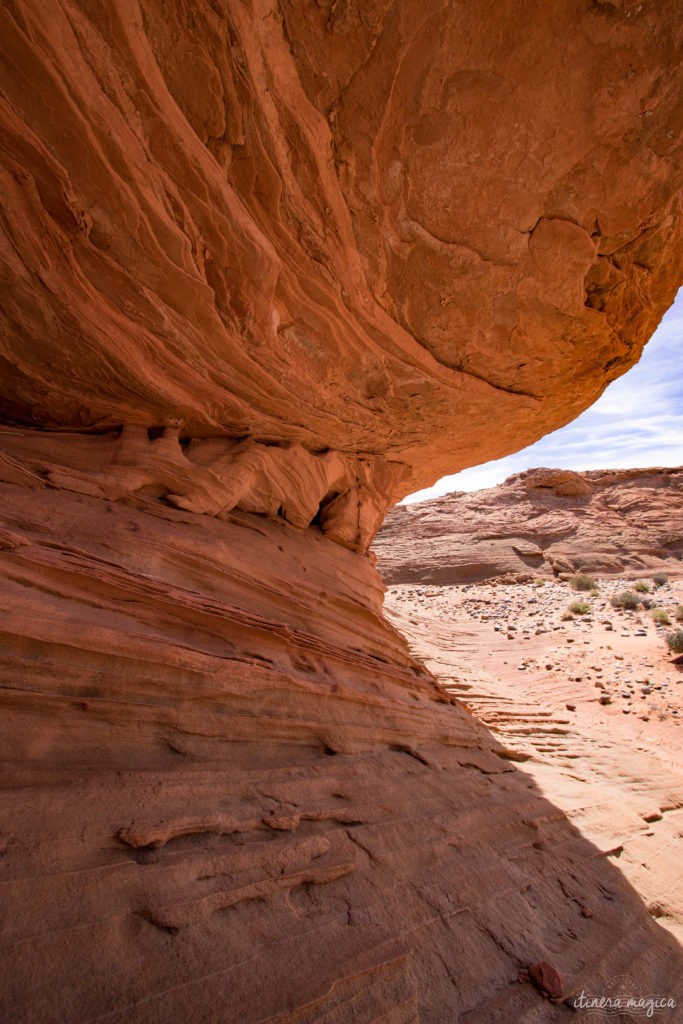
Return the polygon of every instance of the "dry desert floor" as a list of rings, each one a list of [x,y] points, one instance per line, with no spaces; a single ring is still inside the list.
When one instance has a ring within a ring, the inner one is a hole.
[[[390,620],[408,637],[412,650],[439,678],[444,686],[489,727],[508,754],[595,845],[600,854],[610,857],[640,894],[652,915],[683,942],[683,669],[670,654],[664,637],[683,625],[676,621],[676,608],[683,603],[683,581],[672,581],[641,596],[669,614],[671,626],[656,625],[650,610],[622,611],[611,606],[610,597],[633,586],[633,580],[600,578],[597,595],[575,593],[569,582],[549,580],[518,584],[489,583],[451,586],[397,585],[387,590],[386,607]],[[571,602],[585,599],[591,606],[588,614],[565,618]],[[587,917],[592,911],[570,878],[566,884]]]

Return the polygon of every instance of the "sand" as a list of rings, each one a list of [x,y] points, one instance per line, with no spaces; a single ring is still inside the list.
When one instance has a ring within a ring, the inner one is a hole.
[[[551,802],[563,809],[585,837],[610,857],[642,897],[653,917],[683,943],[683,668],[671,656],[664,638],[676,628],[675,609],[683,600],[683,581],[672,581],[642,596],[669,612],[670,626],[655,625],[649,610],[617,611],[608,598],[632,585],[633,580],[600,579],[598,596],[577,594],[567,581],[503,585],[421,586],[401,585],[390,588],[386,596],[387,615],[410,640],[411,648],[458,698],[498,736],[513,759],[530,774]],[[571,601],[588,600],[592,613],[563,620]]]

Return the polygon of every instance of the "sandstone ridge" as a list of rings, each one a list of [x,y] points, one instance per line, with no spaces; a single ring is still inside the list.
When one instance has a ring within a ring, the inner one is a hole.
[[[445,497],[392,509],[374,546],[384,578],[390,583],[425,582],[452,584],[505,577],[557,576],[577,572],[637,576],[658,572],[675,577],[683,575],[683,471],[680,467],[578,472],[554,469],[535,469],[514,475],[496,487],[471,493],[456,492]]]

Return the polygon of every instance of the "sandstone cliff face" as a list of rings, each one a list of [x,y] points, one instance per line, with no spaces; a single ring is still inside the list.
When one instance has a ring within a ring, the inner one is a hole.
[[[3,164],[0,268],[3,287],[0,387],[3,419],[26,425],[97,430],[122,424],[149,427],[180,421],[184,438],[220,437],[362,455],[381,467],[375,489],[386,503],[429,483],[439,475],[510,452],[574,417],[633,362],[675,294],[681,263],[680,194],[682,175],[676,5],[569,1],[521,14],[512,0],[425,9],[420,0],[377,0],[371,4],[211,0],[107,0],[8,0],[0,15]]]
[[[658,571],[674,577],[683,575],[683,469],[608,470],[579,473],[565,470],[535,469],[515,475],[496,487],[472,493],[455,493],[433,500],[392,509],[374,545],[382,574],[388,583],[429,582],[448,584],[480,581],[510,574],[555,575],[580,571],[637,576]]]
[[[381,584],[365,551],[388,505],[441,473],[511,451],[572,417],[633,362],[675,293],[681,264],[678,40],[674,5],[567,2],[524,12],[513,1],[427,9],[415,0],[363,4],[214,0],[8,0],[0,12],[0,433],[3,787],[0,820],[3,967],[0,1016],[13,1022],[134,1022],[545,1021],[563,1017],[518,970],[545,960],[563,975],[566,995],[636,967],[644,990],[668,992],[680,976],[680,956],[615,870],[503,756],[485,729],[445,694],[381,617]],[[594,895],[594,918],[577,917],[578,892]]]
[[[562,998],[603,988],[614,975],[630,973],[647,992],[678,993],[683,976],[681,948],[653,921],[608,856],[585,839],[508,758],[509,753],[409,656],[403,640],[381,617],[382,586],[370,563],[323,536],[239,512],[231,522],[206,519],[147,501],[126,505],[56,489],[8,484],[3,487],[0,737],[3,783],[0,820],[1,953],[0,1018],[19,1024],[110,1021],[122,1024],[294,1022],[543,1021],[565,1020],[567,1006],[549,1004],[519,970],[546,960],[563,978]]]

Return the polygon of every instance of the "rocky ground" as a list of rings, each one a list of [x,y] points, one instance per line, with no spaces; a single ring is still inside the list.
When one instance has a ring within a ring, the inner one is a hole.
[[[519,762],[552,802],[564,810],[580,831],[617,864],[659,922],[683,940],[683,885],[680,876],[683,824],[683,669],[670,654],[665,637],[683,624],[676,622],[676,610],[683,602],[683,580],[672,580],[657,588],[650,579],[643,581],[650,589],[638,595],[653,607],[627,611],[614,608],[609,598],[633,586],[633,579],[601,578],[595,593],[577,593],[567,580],[437,586],[395,585],[385,595],[389,617],[409,639],[413,650],[438,675],[447,690],[456,696],[499,737],[511,760]],[[587,614],[571,614],[568,607],[578,599],[591,605]],[[656,608],[667,612],[671,625],[657,624],[652,615]]]

